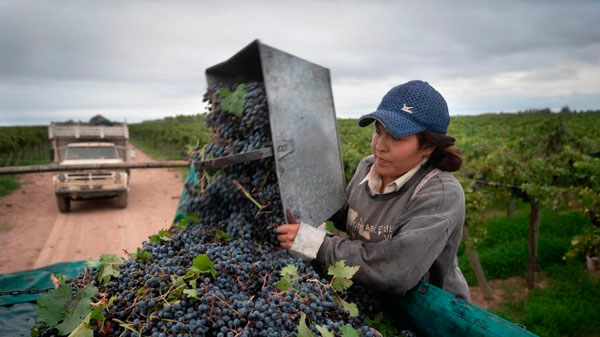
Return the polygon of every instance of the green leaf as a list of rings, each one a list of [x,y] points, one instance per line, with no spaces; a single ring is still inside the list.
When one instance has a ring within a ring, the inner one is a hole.
[[[326,326],[318,325],[314,325],[316,328],[320,333],[322,337],[335,337],[334,332],[328,330]]]
[[[334,289],[339,292],[343,291],[349,288],[353,284],[351,280],[353,276],[358,270],[360,266],[346,266],[344,260],[340,260],[333,265],[329,266],[328,270],[328,274],[333,276],[331,284]]]
[[[243,100],[246,93],[246,88],[244,84],[240,84],[232,94],[228,89],[224,89],[219,92],[219,96],[220,96],[222,100],[220,104],[222,109],[227,112],[241,118],[243,113]]]
[[[379,312],[372,319],[367,316],[367,322],[368,326],[376,330],[384,336],[395,336],[399,335],[399,331],[394,327],[392,320],[384,316],[383,312]]]
[[[352,327],[351,325],[347,324],[341,327],[340,328],[340,332],[341,330],[342,337],[359,337],[360,335],[359,331]]]
[[[188,213],[174,225],[174,227],[181,231],[185,229],[190,222],[193,224],[197,223],[201,222],[200,221],[196,214],[192,213]]]
[[[142,296],[144,293],[145,291],[146,290],[142,287],[138,289],[136,293],[137,296]]]
[[[67,302],[66,307],[67,309],[63,321],[55,327],[59,330],[59,335],[66,335],[75,329],[92,311],[90,303],[93,297],[99,293],[96,287],[89,285],[85,289],[77,291],[75,295]]]
[[[82,322],[67,336],[70,337],[93,337],[93,330],[87,327],[84,322]]]
[[[297,271],[298,267],[292,264],[288,264],[280,270],[281,279],[276,283],[276,287],[281,291],[286,291],[292,288],[292,283],[298,279]]]
[[[202,254],[200,255],[199,255],[193,259],[193,264],[191,270],[192,272],[199,273],[210,273],[214,278],[216,275],[216,269],[214,269],[214,263],[210,260],[206,254]]]
[[[341,292],[349,288],[353,283],[350,279],[340,278],[334,277],[332,280],[331,284],[332,286],[336,291]]]
[[[216,234],[216,239],[219,240],[226,242],[230,242],[233,240],[226,232],[222,231],[217,231]]]
[[[37,301],[38,307],[38,318],[47,325],[54,328],[65,316],[67,303],[72,299],[72,287],[64,282],[60,282],[59,288],[41,296]]]
[[[339,305],[345,310],[348,311],[351,317],[357,317],[358,315],[358,309],[356,304],[347,302],[342,299],[338,294],[334,298],[334,302]]]
[[[137,250],[135,254],[134,253],[136,260],[140,261],[144,261],[152,258],[152,254],[150,252],[144,251],[143,251],[139,248],[137,248]]]
[[[97,321],[104,321],[105,317],[105,316],[101,314],[102,309],[103,311],[103,307],[102,305],[98,305],[93,308],[91,313],[88,318],[86,323],[89,323],[89,319],[93,319]]]
[[[293,278],[298,278],[297,272],[298,270],[297,266],[296,266],[292,264],[289,264],[282,268],[280,275],[283,277],[289,276]]]
[[[107,308],[109,308],[113,306],[115,301],[116,301],[117,297],[118,296],[112,296],[109,300],[107,306]]]
[[[301,313],[301,317],[299,323],[297,327],[298,331],[297,333],[297,337],[316,337],[315,335],[309,328],[306,324],[306,315],[305,313]]]
[[[175,276],[173,275],[171,275],[171,279],[175,288],[179,287],[183,285],[185,285],[185,281],[183,276],[182,276],[175,278]]]
[[[183,294],[187,295],[188,297],[196,299],[200,299],[197,295],[197,282],[194,278],[194,280],[191,280],[189,283],[192,288],[190,289],[185,289],[183,290]]]
[[[183,294],[187,295],[187,297],[196,299],[200,299],[199,298],[197,295],[197,289],[193,288],[195,289],[185,289],[183,290]]]
[[[358,270],[360,266],[346,266],[345,264],[345,260],[339,260],[333,265],[329,266],[328,270],[328,274],[333,276],[335,277],[351,279],[353,276]]]
[[[119,274],[119,266],[124,262],[121,258],[115,255],[111,254],[104,254],[100,256],[98,264],[98,281],[101,281],[105,286],[109,282],[111,277],[117,277]]]
[[[292,283],[288,278],[284,277],[283,277],[278,281],[277,281],[275,285],[279,291],[287,291],[291,289],[292,287]]]
[[[162,229],[156,234],[150,236],[150,242],[152,243],[159,242],[161,241],[166,242],[171,240],[169,236],[168,235],[168,230],[164,229]]]

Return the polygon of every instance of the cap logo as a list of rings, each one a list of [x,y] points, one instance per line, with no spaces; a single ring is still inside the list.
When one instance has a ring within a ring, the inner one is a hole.
[[[403,111],[409,114],[411,114],[414,112],[410,109],[412,109],[415,107],[410,107],[405,104],[407,103],[404,103],[402,108],[400,109]]]

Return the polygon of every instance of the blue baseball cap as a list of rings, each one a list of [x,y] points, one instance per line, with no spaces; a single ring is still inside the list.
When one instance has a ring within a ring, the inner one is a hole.
[[[447,104],[443,96],[425,81],[414,80],[392,88],[383,98],[376,111],[372,113],[364,115],[358,120],[359,126],[364,127],[370,124],[374,121],[379,121],[391,135],[397,137],[415,134],[428,129],[439,133],[446,134],[450,119]]]

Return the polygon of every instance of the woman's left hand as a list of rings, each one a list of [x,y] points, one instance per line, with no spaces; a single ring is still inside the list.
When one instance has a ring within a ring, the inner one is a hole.
[[[301,224],[282,224],[276,228],[277,236],[281,246],[282,247],[287,249],[291,248],[299,230]]]

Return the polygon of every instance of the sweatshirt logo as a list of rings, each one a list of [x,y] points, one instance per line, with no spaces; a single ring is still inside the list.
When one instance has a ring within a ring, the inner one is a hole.
[[[411,114],[414,112],[411,109],[415,108],[413,107],[407,106],[405,102],[402,107],[401,110],[409,114]]]

